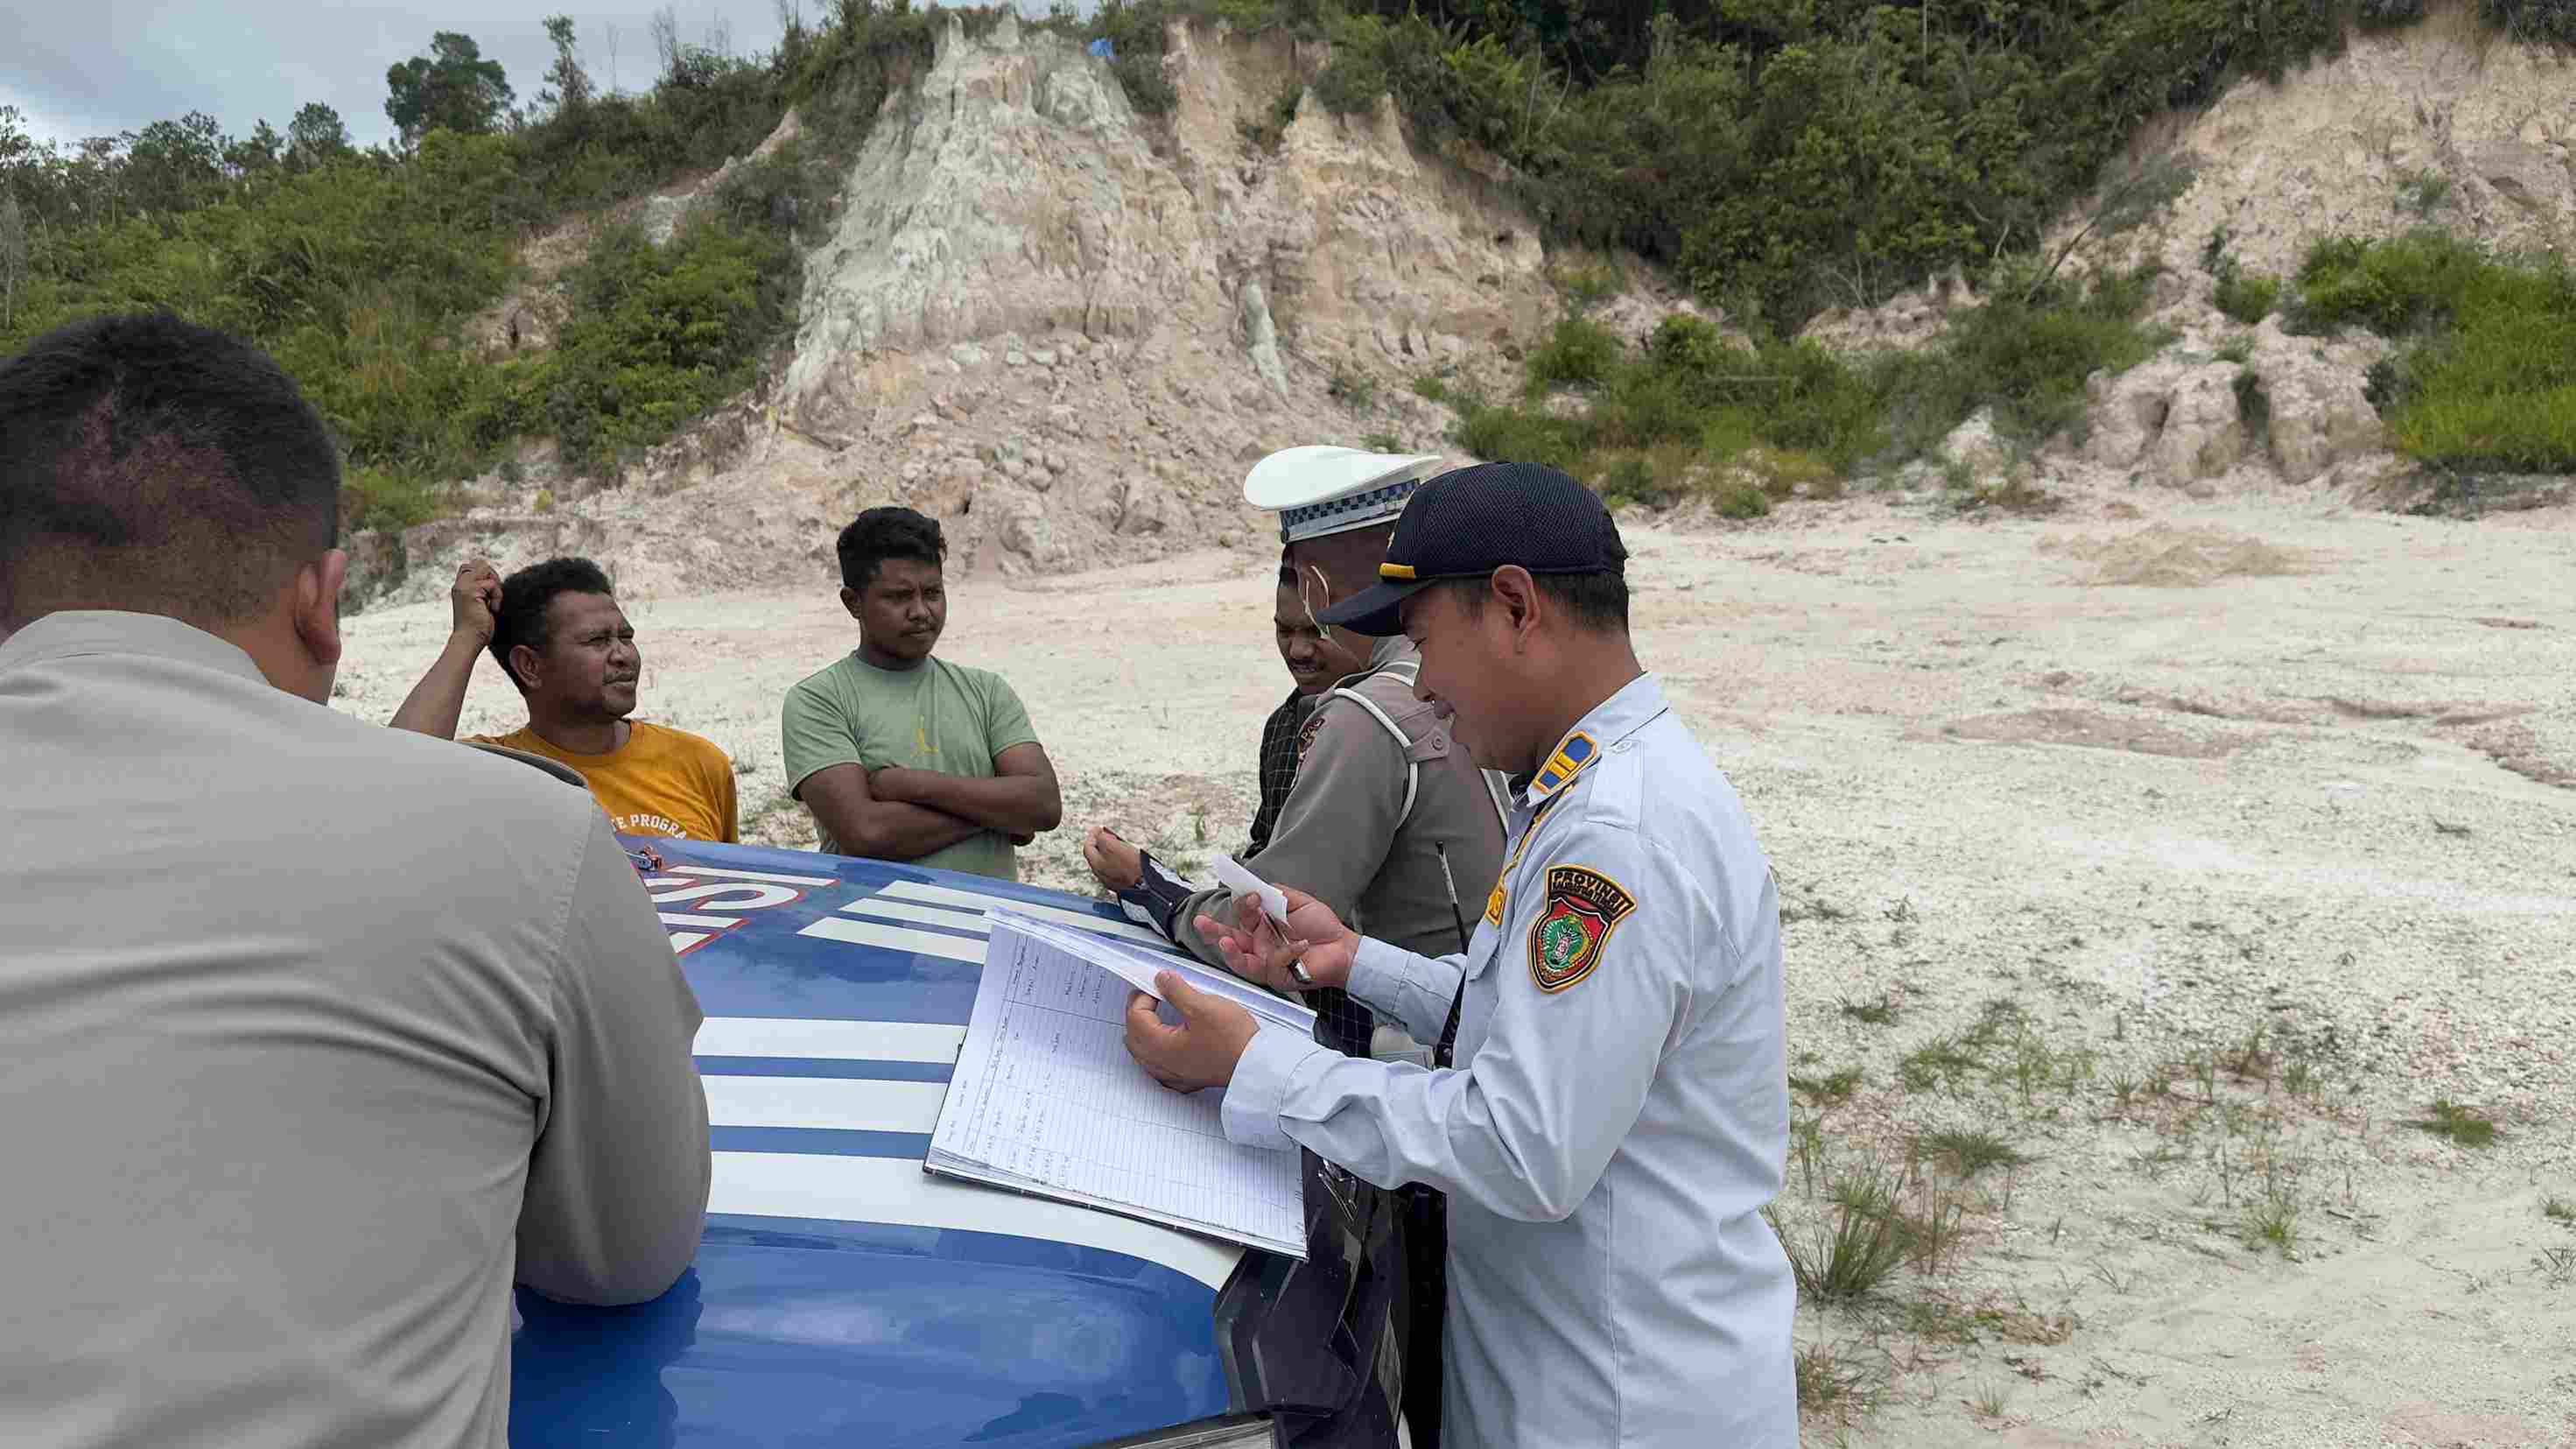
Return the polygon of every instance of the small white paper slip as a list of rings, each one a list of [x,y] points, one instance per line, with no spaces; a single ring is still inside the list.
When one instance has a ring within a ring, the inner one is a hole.
[[[1238,896],[1258,896],[1265,912],[1284,938],[1287,933],[1288,906],[1284,893],[1276,886],[1269,884],[1229,855],[1221,853],[1215,857],[1214,871],[1218,884]]]

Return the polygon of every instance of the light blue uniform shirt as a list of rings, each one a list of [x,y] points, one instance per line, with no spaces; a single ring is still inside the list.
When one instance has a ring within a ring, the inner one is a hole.
[[[1514,803],[1512,856],[1465,955],[1431,959],[1367,940],[1354,963],[1350,990],[1426,1043],[1438,1038],[1462,974],[1466,984],[1453,1071],[1350,1058],[1265,1027],[1242,1058],[1223,1105],[1225,1131],[1238,1143],[1304,1147],[1382,1187],[1420,1181],[1448,1193],[1449,1243],[1443,1442],[1463,1447],[1601,1445],[1793,1449],[1798,1440],[1790,1332],[1795,1290],[1784,1252],[1758,1211],[1781,1189],[1788,1136],[1781,950],[1772,876],[1739,800],[1646,674],[1585,715]]]

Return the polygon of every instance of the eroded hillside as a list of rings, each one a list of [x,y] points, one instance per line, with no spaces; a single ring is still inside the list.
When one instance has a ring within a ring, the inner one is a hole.
[[[366,543],[384,598],[430,598],[467,553],[512,564],[562,550],[594,553],[643,594],[764,586],[827,576],[830,532],[861,506],[902,501],[943,518],[964,571],[1016,579],[1209,545],[1254,547],[1265,529],[1238,501],[1242,470],[1265,451],[1322,437],[1431,451],[1473,452],[1452,410],[1414,395],[1414,380],[1440,376],[1448,397],[1516,395],[1526,354],[1579,311],[1631,346],[1678,310],[1744,335],[1635,258],[1559,250],[1518,201],[1509,168],[1466,147],[1428,145],[1392,105],[1337,115],[1308,91],[1331,52],[1286,33],[1173,22],[1160,65],[1175,100],[1162,114],[1139,114],[1106,58],[1006,18],[975,36],[951,18],[929,66],[887,95],[805,260],[797,333],[755,387],[601,488],[531,452],[514,480],[481,479],[466,515]],[[2279,82],[2243,80],[2202,111],[2157,121],[2040,249],[2072,277],[2154,264],[2136,361],[2092,376],[2073,424],[2019,436],[1980,409],[1918,458],[1881,448],[1858,470],[1860,484],[1979,499],[2108,480],[2202,492],[2289,487],[2402,504],[2416,471],[2392,454],[2370,378],[2396,348],[2359,328],[2301,328],[2275,304],[2249,309],[2227,290],[2246,277],[2280,287],[2320,237],[2392,237],[2431,224],[2500,248],[2550,248],[2576,221],[2567,139],[2576,136],[2576,92],[2561,58],[2484,33],[2464,11],[2369,36]],[[1801,335],[1851,358],[1940,343],[1987,280],[1958,276],[1867,310],[1823,313]],[[694,203],[687,191],[651,199],[661,235]],[[1578,300],[1562,284],[1575,263],[1616,285]],[[1544,402],[1558,416],[1598,405],[1577,385]],[[1708,500],[1668,486],[1658,500],[1705,519]]]

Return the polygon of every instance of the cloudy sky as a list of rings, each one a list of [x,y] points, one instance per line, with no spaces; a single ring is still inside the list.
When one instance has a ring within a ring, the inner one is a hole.
[[[216,117],[229,135],[246,135],[262,117],[282,132],[299,106],[316,100],[334,107],[361,146],[390,138],[393,130],[383,111],[386,69],[428,49],[433,31],[454,30],[474,37],[486,57],[501,60],[520,103],[532,102],[552,57],[540,17],[551,12],[572,14],[586,66],[603,90],[614,80],[630,92],[648,86],[657,67],[648,27],[657,4],[608,9],[478,0],[409,7],[366,3],[316,4],[309,0],[0,0],[0,30],[17,32],[0,43],[0,103],[27,112],[32,132],[56,142],[119,132],[200,109]],[[702,44],[722,25],[737,55],[774,48],[781,31],[774,0],[672,0],[683,41]],[[831,0],[802,0],[809,25],[827,10]]]

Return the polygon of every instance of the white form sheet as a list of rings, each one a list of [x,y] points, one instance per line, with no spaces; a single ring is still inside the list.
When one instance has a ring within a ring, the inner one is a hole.
[[[1302,1258],[1305,1254],[1301,1153],[1236,1146],[1224,1138],[1219,1093],[1177,1094],[1155,1084],[1127,1055],[1123,1042],[1127,981],[1056,938],[1060,933],[994,915],[986,968],[925,1164],[929,1170],[1118,1212]],[[1085,943],[1113,949],[1112,943],[1085,937]]]
[[[1316,1022],[1315,1011],[1227,972],[1211,968],[1166,949],[1151,950],[1122,941],[1095,937],[996,909],[992,918],[1100,967],[1161,1002],[1164,995],[1154,979],[1161,971],[1174,971],[1199,990],[1242,1006],[1264,1022],[1283,1026],[1302,1037],[1312,1038]]]

